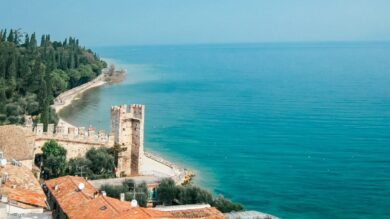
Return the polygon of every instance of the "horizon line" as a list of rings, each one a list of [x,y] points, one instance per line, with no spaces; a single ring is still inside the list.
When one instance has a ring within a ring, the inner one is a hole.
[[[318,44],[341,43],[347,43],[351,44],[368,43],[372,43],[376,44],[383,43],[390,43],[390,40],[315,40],[311,41],[270,41],[248,42],[209,42],[179,43],[150,43],[130,44],[126,44],[104,45],[89,45],[86,47],[91,48],[116,47],[120,47],[124,46],[128,47],[132,46],[136,47],[159,46],[193,46],[197,45],[201,46],[206,45],[232,45],[236,44],[237,45],[242,44],[240,45],[249,44],[271,44],[269,45],[276,44]]]

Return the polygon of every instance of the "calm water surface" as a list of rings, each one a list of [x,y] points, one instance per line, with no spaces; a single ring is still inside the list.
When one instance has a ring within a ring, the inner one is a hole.
[[[97,48],[99,54],[118,63],[129,71],[127,78],[123,83],[91,90],[62,113],[66,119],[76,124],[85,126],[89,124],[108,130],[111,105],[138,103],[146,104],[146,150],[152,151],[180,164],[197,171],[196,183],[243,204],[248,208],[266,212],[285,218],[390,218],[390,43],[324,43],[320,44],[261,44],[109,47]]]

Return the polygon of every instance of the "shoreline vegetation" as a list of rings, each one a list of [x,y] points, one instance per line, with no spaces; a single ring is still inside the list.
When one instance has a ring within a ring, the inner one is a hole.
[[[71,37],[67,38],[63,41],[54,41],[50,39],[50,35],[42,35],[39,45],[37,41],[37,37],[35,33],[29,34],[23,32],[19,29],[0,29],[0,124],[23,124],[25,119],[25,115],[32,116],[34,123],[42,123],[45,132],[49,123],[58,123],[58,118],[54,110],[49,106],[53,104],[55,98],[61,93],[91,81],[98,76],[103,68],[107,67],[105,62],[100,59],[93,51],[79,45],[79,40]]]

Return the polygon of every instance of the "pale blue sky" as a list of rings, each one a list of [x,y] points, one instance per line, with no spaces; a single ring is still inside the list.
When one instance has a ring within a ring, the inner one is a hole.
[[[0,0],[0,28],[22,28],[25,32],[50,33],[53,39],[61,39],[70,35],[79,38],[84,45],[92,46],[107,45],[162,44],[213,43],[246,42],[275,42],[298,41],[386,41],[390,40],[390,0],[241,0],[73,0]]]

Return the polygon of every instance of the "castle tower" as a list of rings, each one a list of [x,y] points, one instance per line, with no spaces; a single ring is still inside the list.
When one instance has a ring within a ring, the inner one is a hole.
[[[125,105],[121,106],[113,106],[111,109],[111,130],[114,136],[115,143],[120,145],[123,150],[119,155],[118,162],[118,166],[117,177],[122,173],[126,175],[139,175],[141,167],[143,163],[144,145],[144,105],[132,105],[128,106]]]

